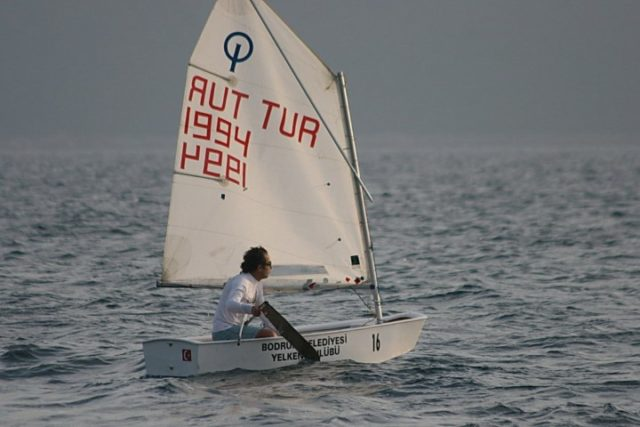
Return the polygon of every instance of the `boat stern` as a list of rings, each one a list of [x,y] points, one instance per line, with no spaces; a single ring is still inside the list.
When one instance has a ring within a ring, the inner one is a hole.
[[[199,371],[199,342],[192,339],[182,339],[162,338],[147,341],[143,343],[143,349],[147,375],[150,376],[165,376],[184,377],[198,375]]]

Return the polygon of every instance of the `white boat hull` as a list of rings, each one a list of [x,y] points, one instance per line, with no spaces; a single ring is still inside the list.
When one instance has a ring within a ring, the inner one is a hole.
[[[235,369],[264,370],[282,367],[298,363],[304,358],[282,337],[241,340],[240,344],[236,341],[212,341],[210,336],[184,338],[164,338],[145,341],[143,346],[147,375],[156,376],[189,377],[212,372],[228,371]],[[351,360],[363,363],[377,363],[385,361],[410,351],[414,348],[427,317],[417,313],[404,313],[386,317],[380,324],[369,318],[302,327],[298,328],[299,332],[314,346],[323,361]]]

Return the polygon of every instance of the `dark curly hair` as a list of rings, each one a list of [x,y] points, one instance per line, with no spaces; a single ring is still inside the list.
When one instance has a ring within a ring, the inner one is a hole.
[[[260,265],[264,265],[266,261],[267,250],[260,246],[251,248],[243,255],[243,261],[241,265],[242,272],[249,273],[255,271]]]

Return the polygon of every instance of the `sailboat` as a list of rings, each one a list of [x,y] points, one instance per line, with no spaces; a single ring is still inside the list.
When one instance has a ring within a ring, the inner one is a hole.
[[[417,312],[383,315],[365,203],[370,195],[361,179],[347,96],[344,73],[334,74],[263,0],[217,0],[206,23],[188,65],[174,169],[162,274],[157,286],[221,288],[227,280],[237,274],[243,253],[251,246],[265,246],[274,264],[271,276],[263,282],[266,292],[277,290],[312,291],[333,288],[363,288],[372,294],[371,317],[299,326],[297,330],[318,353],[321,361],[351,360],[364,363],[379,363],[413,350],[427,317]],[[142,343],[148,376],[190,376],[236,369],[258,370],[271,369],[298,363],[305,358],[284,337],[215,341],[209,335],[180,338],[157,338]]]

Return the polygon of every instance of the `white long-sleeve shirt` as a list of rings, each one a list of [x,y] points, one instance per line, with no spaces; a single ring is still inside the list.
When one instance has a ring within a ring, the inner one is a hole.
[[[213,333],[227,329],[235,325],[240,325],[245,319],[245,315],[250,315],[253,305],[258,304],[262,304],[264,300],[263,288],[262,284],[249,273],[240,273],[231,279],[225,284],[218,303],[213,320]],[[264,325],[270,324],[266,318],[261,315]]]

